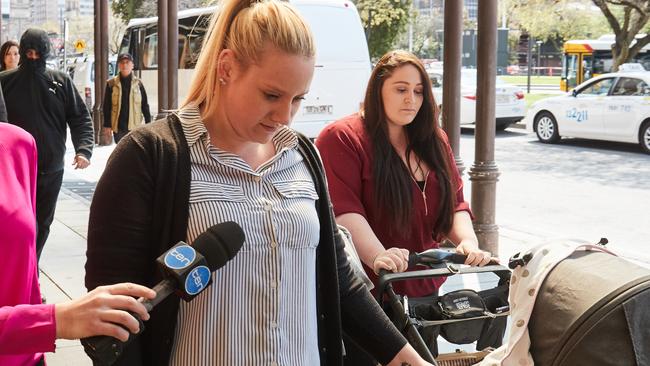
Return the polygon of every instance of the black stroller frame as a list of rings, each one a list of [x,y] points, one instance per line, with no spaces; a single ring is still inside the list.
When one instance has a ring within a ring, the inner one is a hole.
[[[446,324],[492,318],[503,317],[509,315],[509,308],[497,314],[489,313],[485,315],[459,319],[426,320],[418,319],[410,313],[408,303],[403,305],[401,296],[394,292],[392,283],[401,281],[478,273],[493,273],[498,276],[500,285],[508,286],[510,279],[510,270],[504,266],[495,263],[480,267],[459,266],[464,262],[466,257],[446,250],[438,249],[434,249],[419,253],[412,253],[409,259],[409,268],[419,264],[428,267],[428,269],[398,273],[390,273],[384,270],[380,271],[376,289],[376,299],[389,316],[391,320],[423,359],[435,365],[440,365],[425,342],[418,328],[423,329],[432,326],[440,326]],[[454,360],[453,354],[441,355],[449,359]],[[502,334],[498,342],[502,341]]]

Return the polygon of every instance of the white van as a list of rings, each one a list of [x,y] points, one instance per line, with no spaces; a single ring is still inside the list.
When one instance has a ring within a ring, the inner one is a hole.
[[[314,139],[326,124],[359,110],[371,70],[371,66],[367,43],[358,12],[353,3],[349,1],[311,0],[294,0],[289,2],[298,9],[309,24],[315,37],[317,50],[315,73],[310,90],[293,121],[292,127]],[[134,56],[136,75],[139,74],[147,91],[150,107],[153,115],[158,113],[157,82],[157,17],[132,19],[127,26],[121,46],[120,53],[129,52]],[[179,12],[179,47],[178,95],[179,105],[186,96],[210,17],[215,11],[215,7],[192,9]]]

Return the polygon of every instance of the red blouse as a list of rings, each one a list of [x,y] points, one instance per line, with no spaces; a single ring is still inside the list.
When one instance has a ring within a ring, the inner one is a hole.
[[[362,215],[368,222],[373,231],[385,248],[398,247],[407,249],[412,252],[420,252],[427,249],[440,247],[435,238],[433,228],[437,218],[440,195],[437,176],[432,173],[428,174],[425,184],[424,195],[417,184],[413,181],[413,215],[410,227],[390,231],[392,224],[374,203],[374,185],[372,175],[372,144],[365,130],[362,120],[357,113],[328,125],[317,138],[316,144],[322,155],[335,215],[337,216],[347,213],[356,213]],[[444,278],[413,280],[395,283],[394,287],[397,293],[413,297],[419,297],[432,294],[444,282]],[[465,202],[463,194],[463,181],[455,168],[453,178],[457,187],[456,196],[456,211],[470,211],[469,204]],[[454,161],[452,152],[445,135],[445,145],[452,161]],[[372,270],[366,267],[366,271],[373,281],[377,279]]]

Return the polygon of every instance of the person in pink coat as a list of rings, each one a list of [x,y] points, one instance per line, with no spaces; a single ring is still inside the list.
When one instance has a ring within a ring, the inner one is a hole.
[[[36,145],[32,136],[21,128],[0,121],[0,252],[3,256],[0,260],[0,365],[10,366],[43,364],[43,352],[54,352],[56,338],[76,339],[96,335],[108,335],[123,340],[128,338],[128,329],[132,332],[138,332],[138,321],[124,310],[132,311],[146,320],[149,316],[144,307],[131,296],[153,298],[156,292],[143,286],[125,283],[98,288],[77,299],[58,304],[42,304],[38,281],[36,253],[35,249],[36,229],[35,209],[37,162]]]

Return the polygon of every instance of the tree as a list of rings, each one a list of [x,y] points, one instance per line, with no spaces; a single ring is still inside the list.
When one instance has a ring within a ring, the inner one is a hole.
[[[432,14],[432,16],[423,15],[415,11],[412,15],[412,52],[417,56],[424,59],[441,58],[439,50],[439,43],[436,36],[436,30],[443,30],[443,19],[441,14]],[[408,49],[409,43],[409,28],[407,23],[406,30],[398,38],[394,48],[403,49]]]
[[[618,70],[618,66],[626,62],[636,56],[639,51],[645,46],[650,43],[650,34],[639,35],[642,31],[647,30],[648,21],[650,20],[650,0],[591,0],[602,12],[614,33],[615,37],[615,42],[612,46],[613,62],[613,71]]]
[[[125,22],[129,22],[128,21],[136,16],[136,9],[140,8],[144,0],[117,0],[112,2],[111,7],[114,14],[120,18]]]
[[[141,17],[149,17],[157,15],[157,1],[151,0],[114,0],[111,5],[114,14],[120,18],[126,23],[132,18]],[[211,0],[178,0],[179,10],[181,10],[205,6],[212,2]]]
[[[596,38],[603,34],[608,32],[608,26],[598,10],[593,8],[591,0],[511,0],[502,2],[502,10],[508,18],[508,24],[511,29],[518,29],[527,33],[536,40],[546,41]]]
[[[109,54],[117,54],[119,53],[122,40],[124,32],[126,28],[126,24],[121,19],[117,17],[113,14],[109,14]]]
[[[355,5],[357,6],[368,41],[371,59],[377,59],[387,52],[392,49],[398,36],[404,31],[408,23],[409,17],[409,10],[411,6],[411,0],[357,0]]]

